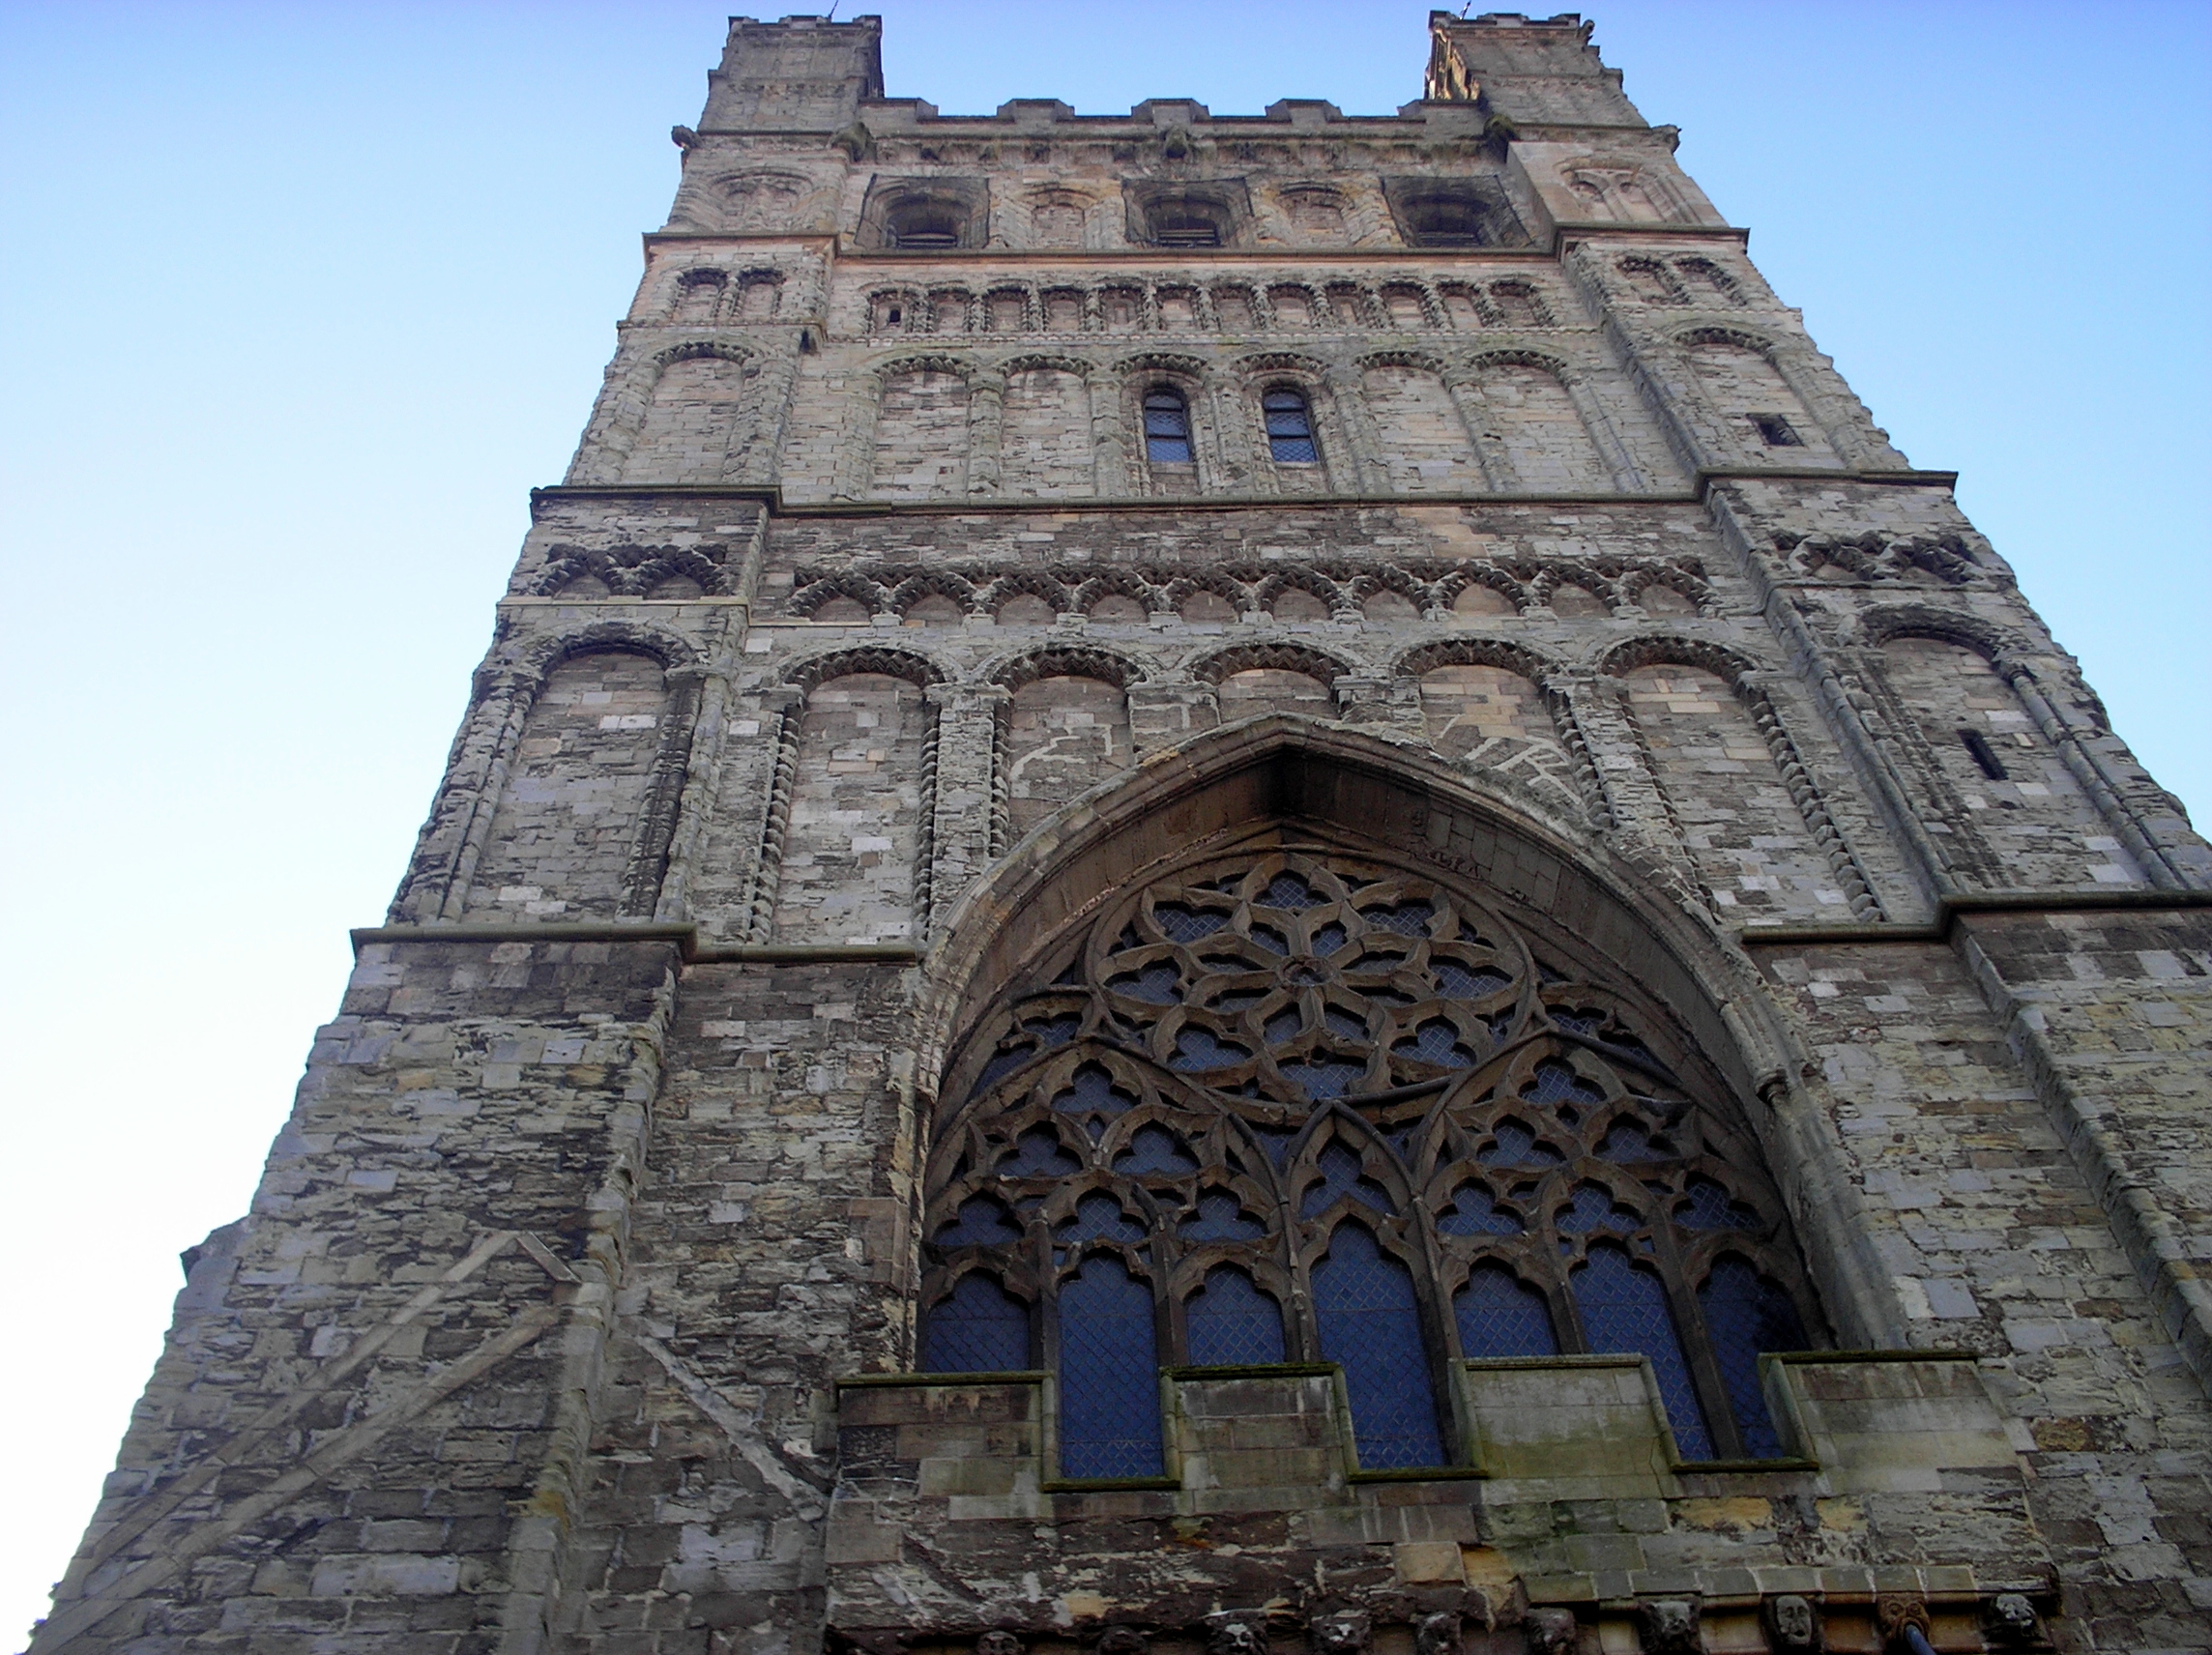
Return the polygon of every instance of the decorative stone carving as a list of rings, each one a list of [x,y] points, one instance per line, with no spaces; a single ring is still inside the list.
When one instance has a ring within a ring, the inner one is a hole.
[[[1101,1635],[1095,1647],[1098,1655],[1150,1655],[1148,1636],[1136,1628],[1123,1625],[1108,1627]]]
[[[1207,1655],[1266,1655],[1267,1646],[1263,1621],[1254,1613],[1235,1613],[1212,1620],[1208,1633]]]
[[[1904,1652],[1907,1655],[1920,1655],[1928,1647],[1931,1623],[1926,1602],[1918,1597],[1889,1595],[1877,1598],[1876,1623],[1885,1650]]]
[[[2000,1593],[1989,1606],[1986,1616],[1986,1629],[1991,1639],[2001,1645],[2020,1646],[2039,1641],[2042,1632],[2039,1618],[2029,1599],[2021,1592]]]
[[[1579,1641],[1579,1624],[1572,1611],[1557,1608],[1531,1610],[1524,1621],[1524,1635],[1528,1655],[1573,1655]]]
[[[1799,1594],[1784,1594],[1766,1599],[1762,1607],[1762,1617],[1768,1647],[1774,1651],[1818,1651],[1823,1647],[1823,1627],[1820,1612],[1811,1600]]]
[[[1415,1623],[1414,1636],[1415,1655],[1461,1655],[1463,1648],[1463,1619],[1459,1611],[1438,1611],[1423,1616]]]
[[[1699,1655],[1701,1648],[1699,1603],[1694,1598],[1642,1599],[1638,1607],[1644,1655]]]
[[[1024,1643],[1014,1633],[1002,1629],[991,1629],[982,1633],[976,1640],[975,1655],[1024,1655]]]
[[[1363,1655],[1371,1643],[1373,1631],[1371,1615],[1359,1609],[1337,1610],[1315,1617],[1308,1623],[1314,1655]]]

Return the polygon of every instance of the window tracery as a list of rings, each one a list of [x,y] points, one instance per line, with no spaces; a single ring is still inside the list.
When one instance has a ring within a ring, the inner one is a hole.
[[[1780,1445],[1758,1381],[1761,1351],[1803,1348],[1819,1320],[1775,1192],[1704,1063],[1629,986],[1530,937],[1495,905],[1422,871],[1278,835],[1201,859],[1125,896],[1048,955],[1034,981],[984,1022],[951,1074],[929,1163],[920,1359],[925,1371],[1041,1366],[1061,1376],[1062,1474],[1084,1478],[1160,1473],[1157,1367],[1326,1360],[1342,1366],[1363,1468],[1437,1466],[1454,1459],[1445,1366],[1457,1359],[1619,1351],[1648,1356],[1686,1458],[1773,1457]]]

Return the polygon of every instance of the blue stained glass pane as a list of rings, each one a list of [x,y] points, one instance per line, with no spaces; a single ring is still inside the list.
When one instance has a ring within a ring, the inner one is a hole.
[[[1000,1172],[1012,1176],[1061,1176],[1080,1170],[1081,1163],[1066,1151],[1056,1134],[1046,1127],[1036,1126],[1023,1132],[1017,1140],[1013,1153],[1000,1163]]]
[[[1499,1264],[1482,1264],[1471,1272],[1468,1283],[1455,1297],[1455,1313],[1464,1354],[1469,1357],[1501,1357],[1556,1354],[1557,1347],[1549,1309],[1542,1293],[1519,1280],[1510,1270]]]
[[[1696,1461],[1714,1457],[1710,1435],[1689,1373],[1679,1337],[1658,1277],[1635,1267],[1621,1248],[1602,1243],[1589,1249],[1586,1264],[1575,1271],[1573,1282],[1575,1295],[1591,1350],[1596,1352],[1640,1352],[1650,1358],[1667,1411],[1684,1458]]]
[[[1520,1218],[1510,1211],[1499,1207],[1488,1193],[1473,1184],[1464,1185],[1455,1193],[1452,1204],[1438,1214],[1437,1229],[1446,1234],[1523,1234],[1526,1228]]]
[[[1146,1125],[1139,1128],[1128,1145],[1114,1162],[1114,1171],[1130,1176],[1157,1175],[1179,1177],[1198,1171],[1198,1164],[1173,1133],[1159,1126]]]
[[[1082,1023],[1078,1014],[1067,1015],[1028,1025],[1029,1029],[1039,1036],[1044,1049],[1052,1049],[1067,1044],[1075,1038]]]
[[[1566,1065],[1557,1062],[1539,1063],[1533,1082],[1523,1089],[1522,1095],[1536,1104],[1554,1104],[1574,1100],[1589,1103],[1602,1102],[1602,1094],[1576,1076]]]
[[[1281,1364],[1286,1358],[1281,1308],[1241,1270],[1224,1265],[1208,1271],[1203,1289],[1186,1302],[1186,1321],[1190,1362],[1195,1365]]]
[[[1585,1183],[1574,1188],[1570,1205],[1559,1213],[1556,1225],[1562,1234],[1582,1234],[1601,1229],[1630,1234],[1641,1227],[1641,1221],[1633,1212],[1617,1207],[1610,1192],[1598,1185]]]
[[[1250,1055],[1241,1048],[1225,1044],[1208,1030],[1196,1026],[1187,1026],[1179,1031],[1177,1050],[1169,1063],[1170,1068],[1185,1071],[1203,1071],[1234,1066],[1244,1061]]]
[[[1020,1241],[1022,1234],[1010,1211],[1001,1203],[989,1197],[977,1195],[970,1198],[961,1204],[955,1219],[940,1229],[936,1238],[938,1245],[947,1247],[970,1245],[998,1245]]]
[[[1408,900],[1392,906],[1367,910],[1364,916],[1369,922],[1405,935],[1425,936],[1436,912],[1433,905],[1423,900]]]
[[[1196,910],[1179,904],[1156,904],[1153,911],[1154,920],[1165,935],[1178,942],[1192,941],[1220,930],[1226,924],[1227,916],[1218,913]]]
[[[986,1373],[1020,1371],[1031,1366],[1029,1307],[1006,1292],[996,1280],[978,1271],[963,1276],[951,1294],[931,1309],[924,1330],[921,1366],[922,1371]]]
[[[1377,1211],[1393,1215],[1397,1209],[1388,1193],[1382,1185],[1364,1176],[1360,1156],[1341,1140],[1330,1143],[1317,1159],[1322,1180],[1308,1190],[1301,1206],[1301,1217],[1311,1218],[1321,1213],[1345,1194]]]
[[[1263,400],[1264,417],[1272,457],[1279,463],[1312,463],[1319,457],[1313,443],[1309,413],[1302,397],[1287,392],[1270,394]]]
[[[1108,986],[1117,993],[1150,1003],[1162,1004],[1175,1003],[1179,998],[1179,970],[1171,962],[1162,961],[1147,967],[1137,973],[1110,979]]]
[[[1366,1073],[1366,1063],[1331,1059],[1327,1054],[1317,1054],[1306,1062],[1280,1063],[1281,1073],[1310,1099],[1341,1096]]]
[[[1101,1192],[1085,1196],[1079,1203],[1075,1216],[1062,1222],[1055,1231],[1055,1238],[1062,1243],[1073,1243],[1098,1238],[1134,1242],[1145,1239],[1148,1233],[1144,1224],[1126,1214],[1119,1202]]]
[[[1272,1163],[1279,1168],[1284,1164],[1289,1145],[1295,1134],[1293,1130],[1278,1128],[1253,1127],[1253,1135],[1265,1149]]]
[[[1315,893],[1305,880],[1295,873],[1286,870],[1276,874],[1264,893],[1257,899],[1259,903],[1280,909],[1298,910],[1321,905],[1324,898]]]
[[[1334,954],[1345,945],[1349,935],[1343,926],[1332,921],[1320,927],[1313,933],[1310,943],[1310,951],[1315,955],[1324,957]]]
[[[1393,1054],[1436,1065],[1458,1067],[1472,1066],[1473,1055],[1459,1042],[1459,1031],[1451,1023],[1440,1018],[1423,1023],[1412,1035],[1393,1044]]]
[[[1035,1055],[1035,1049],[1026,1042],[1018,1047],[998,1052],[986,1064],[978,1077],[973,1094],[979,1093]]]
[[[1599,1158],[1615,1163],[1630,1163],[1655,1160],[1663,1157],[1652,1147],[1648,1131],[1633,1121],[1615,1121],[1596,1149]]]
[[[1688,1200],[1676,1210],[1675,1221],[1692,1230],[1751,1229],[1758,1226],[1757,1214],[1747,1206],[1732,1202],[1725,1187],[1710,1178],[1697,1177],[1690,1181],[1687,1191]]]
[[[1698,1295],[1729,1400],[1748,1455],[1759,1458],[1780,1457],[1783,1448],[1771,1419],[1760,1379],[1758,1356],[1766,1351],[1805,1350],[1810,1343],[1790,1295],[1775,1283],[1762,1279],[1747,1262],[1732,1256],[1719,1259]]]
[[[1443,1463],[1429,1366],[1421,1336],[1412,1276],[1402,1263],[1382,1254],[1374,1235],[1360,1226],[1346,1223],[1335,1231],[1327,1256],[1312,1269],[1312,1284],[1324,1358],[1342,1365],[1350,1397],[1360,1465],[1369,1469],[1436,1466]]]
[[[1494,1143],[1479,1153],[1477,1158],[1482,1164],[1507,1167],[1560,1165],[1561,1158],[1557,1152],[1536,1143],[1533,1132],[1520,1122],[1509,1119],[1498,1123]]]
[[[1073,1075],[1068,1089],[1055,1096],[1052,1104],[1057,1111],[1080,1115],[1099,1113],[1118,1117],[1135,1105],[1132,1097],[1116,1089],[1107,1071],[1098,1065],[1086,1065]]]
[[[1226,1191],[1208,1190],[1201,1196],[1196,1212],[1180,1225],[1180,1234],[1189,1240],[1227,1240],[1255,1238],[1265,1234],[1265,1224],[1245,1211],[1236,1196]]]
[[[1280,955],[1287,955],[1289,951],[1289,943],[1282,934],[1270,927],[1255,925],[1250,930],[1251,941],[1270,952]]]
[[[1445,960],[1436,963],[1434,974],[1441,993],[1448,998],[1483,998],[1507,985],[1510,979],[1503,974],[1487,969],[1474,970],[1456,962]]]
[[[1084,1262],[1079,1275],[1063,1284],[1059,1296],[1061,1346],[1061,1454],[1062,1474],[1073,1477],[1122,1477],[1159,1474],[1163,1464],[1152,1292],[1148,1283],[1132,1278],[1120,1260],[1096,1254]]]
[[[1302,1018],[1298,1010],[1294,1006],[1279,1012],[1266,1020],[1263,1027],[1264,1035],[1270,1044],[1280,1044],[1295,1038],[1302,1029]]]

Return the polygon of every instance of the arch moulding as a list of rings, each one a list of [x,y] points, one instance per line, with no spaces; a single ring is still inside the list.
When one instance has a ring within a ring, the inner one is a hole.
[[[1906,1329],[1843,1156],[1817,1103],[1794,1081],[1808,1061],[1749,958],[1600,846],[1576,844],[1503,802],[1475,794],[1440,762],[1344,728],[1274,713],[1192,739],[1066,803],[964,893],[937,930],[916,1006],[917,1121],[934,1112],[937,1079],[995,996],[1025,980],[1064,929],[1199,848],[1278,822],[1309,828],[1353,850],[1432,865],[1625,963],[1714,1064],[1761,1141],[1839,1336],[1870,1347],[1904,1344]]]

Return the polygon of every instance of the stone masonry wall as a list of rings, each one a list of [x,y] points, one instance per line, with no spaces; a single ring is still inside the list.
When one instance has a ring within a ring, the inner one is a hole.
[[[1598,57],[1579,20],[1437,15],[1426,98],[1381,119],[1296,100],[1240,118],[1174,99],[1097,118],[1038,99],[967,118],[884,96],[876,19],[737,21],[661,230],[565,485],[542,490],[440,790],[385,926],[370,930],[248,1214],[190,1252],[173,1331],[36,1654],[443,1655],[1295,1655],[1782,1648],[1800,1611],[1835,1650],[2008,1649],[2212,1651],[2212,1187],[2201,1132],[2212,1056],[2212,850],[2136,760],[1940,475],[1908,468]],[[1192,843],[1286,822],[1500,891],[1667,1005],[1765,1157],[1840,1349],[1767,1360],[1784,1460],[1684,1465],[1633,1355],[1466,1362],[1448,1374],[1452,1466],[1360,1472],[1330,1365],[1166,1374],[1168,1475],[1104,1488],[1060,1477],[1057,1374],[917,1375],[922,1183],[946,1064],[1033,951]],[[1142,402],[1171,389],[1189,412],[1189,459],[1148,444]],[[1262,398],[1298,397],[1313,451],[1272,444]]]

